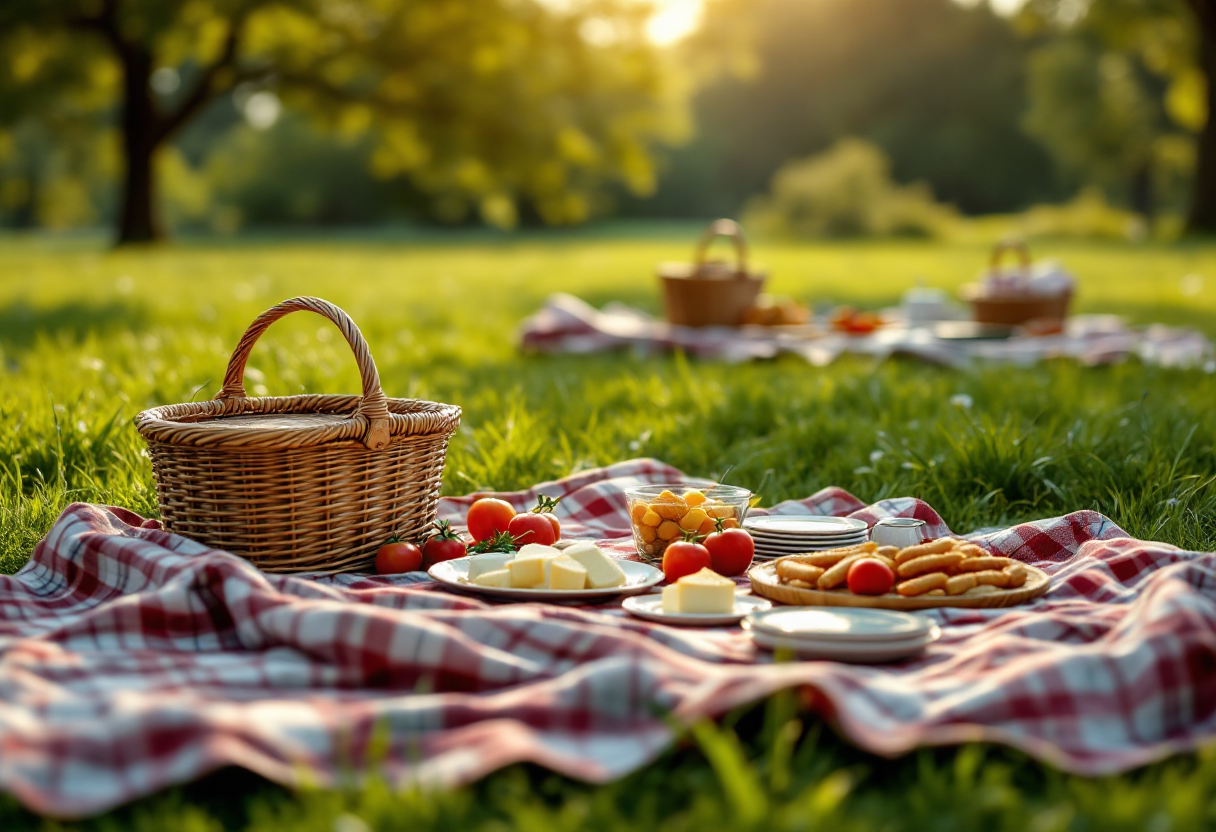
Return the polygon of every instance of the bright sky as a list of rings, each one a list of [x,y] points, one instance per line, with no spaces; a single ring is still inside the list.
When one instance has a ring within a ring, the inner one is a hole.
[[[679,40],[694,30],[697,26],[702,12],[703,0],[654,0],[657,12],[651,17],[648,27],[648,36],[657,44],[666,45]],[[1015,12],[1025,0],[989,0],[993,8],[999,13],[1005,14]],[[975,5],[984,0],[954,0],[962,5]]]

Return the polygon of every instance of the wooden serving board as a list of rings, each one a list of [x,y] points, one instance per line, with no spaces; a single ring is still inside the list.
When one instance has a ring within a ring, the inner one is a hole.
[[[782,604],[801,606],[834,606],[867,607],[909,611],[944,607],[967,608],[1000,608],[1021,604],[1043,595],[1050,586],[1050,577],[1039,568],[1024,564],[1028,574],[1026,583],[1021,588],[1000,590],[999,592],[977,595],[938,596],[921,596],[907,597],[892,593],[880,596],[867,596],[855,595],[846,590],[816,590],[793,587],[779,582],[775,572],[775,560],[754,566],[748,573],[753,592]]]

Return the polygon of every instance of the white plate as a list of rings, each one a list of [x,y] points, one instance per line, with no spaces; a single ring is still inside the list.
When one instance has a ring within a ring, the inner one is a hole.
[[[934,625],[926,636],[916,639],[905,639],[895,642],[851,642],[815,641],[803,638],[784,638],[754,629],[750,630],[751,637],[758,646],[770,650],[790,650],[802,659],[813,659],[830,660],[854,663],[879,663],[893,661],[919,654],[942,634],[939,627]]]
[[[936,626],[929,618],[911,613],[871,608],[841,607],[783,607],[750,616],[745,626],[754,631],[785,639],[807,639],[840,643],[885,643],[922,639]]]
[[[831,540],[811,539],[797,539],[775,540],[753,536],[753,541],[759,546],[776,549],[788,549],[800,547],[812,546],[820,549],[839,548],[866,542],[868,537],[864,535],[857,535],[852,537]]]
[[[626,586],[602,589],[564,590],[485,587],[467,581],[470,556],[441,562],[431,567],[428,573],[432,578],[448,587],[488,597],[508,600],[545,602],[560,601],[591,601],[643,593],[663,580],[663,572],[647,564],[619,559],[615,560],[625,573]]]
[[[866,530],[870,527],[863,521],[845,517],[801,515],[768,515],[751,517],[744,520],[742,525],[745,529],[776,534],[803,536],[832,536]]]
[[[666,624],[692,626],[712,626],[729,625],[737,622],[746,616],[771,609],[772,605],[770,601],[753,595],[737,595],[733,611],[729,613],[711,614],[689,613],[663,613],[661,606],[661,594],[648,594],[626,598],[622,605],[625,610],[640,618]]]

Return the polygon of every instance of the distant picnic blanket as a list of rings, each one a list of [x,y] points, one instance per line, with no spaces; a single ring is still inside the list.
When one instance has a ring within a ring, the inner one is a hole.
[[[587,782],[615,779],[655,759],[672,741],[671,721],[711,717],[784,688],[800,686],[809,705],[852,742],[877,754],[896,755],[921,745],[982,741],[1003,742],[1070,771],[1095,774],[1120,771],[1207,743],[1216,737],[1216,556],[1133,539],[1096,512],[1084,511],[975,537],[983,547],[1045,568],[1054,578],[1051,592],[1030,607],[930,612],[945,633],[921,658],[885,667],[824,662],[773,663],[737,628],[706,630],[670,628],[627,618],[616,603],[589,608],[533,604],[492,605],[443,591],[423,575],[296,577],[263,574],[242,559],[170,534],[129,511],[77,503],[67,509],[18,575],[0,578],[0,786],[36,811],[62,817],[95,813],[227,765],[242,766],[281,783],[328,785],[371,768],[394,783],[459,785],[517,761],[531,761]],[[682,473],[652,460],[633,460],[504,496],[521,509],[539,492],[559,497],[567,535],[601,538],[622,555],[630,551],[624,487],[685,479]],[[928,504],[904,497],[868,506],[832,487],[770,511],[846,515],[872,521],[885,515],[920,516],[937,536],[949,530]],[[443,499],[441,515],[459,520],[473,498]]]
[[[546,353],[591,353],[622,348],[651,352],[679,349],[697,357],[742,362],[793,353],[815,366],[826,366],[847,352],[881,358],[902,354],[949,366],[962,366],[977,360],[1025,364],[1058,357],[1070,358],[1088,365],[1110,364],[1135,356],[1149,364],[1173,367],[1198,367],[1216,373],[1216,350],[1208,337],[1194,330],[1158,325],[1132,329],[1114,315],[1078,315],[1069,317],[1064,334],[1049,336],[1023,336],[997,340],[958,341],[938,338],[927,328],[885,327],[870,335],[851,335],[805,327],[773,328],[689,327],[673,325],[621,303],[608,304],[602,311],[571,295],[557,294],[550,297],[540,311],[523,322],[519,336],[523,350]]]

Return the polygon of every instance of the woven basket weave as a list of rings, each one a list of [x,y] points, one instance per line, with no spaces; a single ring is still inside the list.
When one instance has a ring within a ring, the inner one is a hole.
[[[373,564],[375,550],[393,533],[405,538],[418,537],[435,518],[447,446],[460,421],[461,409],[452,405],[385,397],[366,342],[355,323],[340,308],[318,298],[302,297],[285,301],[261,314],[248,328],[230,359],[222,390],[211,401],[164,406],[139,413],[135,424],[149,446],[163,522],[167,530],[243,556],[267,572],[356,571]],[[311,311],[330,319],[341,331],[355,355],[361,375],[362,395],[303,395],[248,399],[242,382],[247,359],[259,336],[276,320],[295,311]]]

